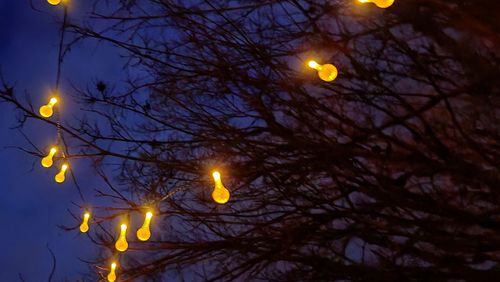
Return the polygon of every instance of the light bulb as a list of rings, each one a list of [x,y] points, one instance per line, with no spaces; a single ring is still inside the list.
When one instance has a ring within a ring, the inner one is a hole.
[[[313,69],[317,70],[318,74],[318,75],[321,79],[325,81],[330,82],[336,79],[338,72],[337,68],[334,65],[330,64],[319,65],[316,61],[312,60],[308,62],[308,66]]]
[[[42,158],[41,163],[43,167],[48,168],[52,166],[53,164],[53,158],[57,151],[57,149],[56,147],[52,147],[49,152],[49,153],[46,157]]]
[[[151,236],[150,227],[150,223],[153,215],[152,212],[147,212],[145,216],[145,219],[143,224],[142,227],[137,230],[137,238],[142,241],[147,241]]]
[[[89,226],[88,222],[90,217],[90,213],[89,212],[85,212],[84,215],[83,220],[79,228],[82,233],[84,233],[88,232],[89,228]]]
[[[385,8],[384,9],[389,7],[393,4],[395,0],[358,0],[358,2],[363,3],[374,3],[377,7],[381,8]]]
[[[47,0],[48,3],[55,6],[56,5],[60,4],[61,2],[61,0]]]
[[[58,102],[57,98],[53,97],[52,97],[47,104],[40,107],[39,112],[42,117],[48,118],[52,116],[53,114],[53,106]]]
[[[115,244],[115,247],[118,251],[123,252],[127,250],[128,248],[128,243],[126,239],[127,224],[121,224],[120,228],[121,228],[120,234],[118,239]]]
[[[220,174],[218,171],[214,171],[212,174],[215,184],[215,185],[214,189],[212,193],[212,197],[214,201],[220,204],[224,204],[227,203],[230,197],[230,193],[228,189],[226,189],[222,183]]]
[[[68,168],[69,168],[69,164],[68,163],[64,163],[61,167],[60,173],[56,174],[55,178],[54,178],[57,183],[61,183],[65,181],[65,174]]]
[[[112,262],[111,264],[111,268],[109,274],[107,276],[107,280],[110,282],[114,282],[116,279],[116,270],[117,264],[116,262]]]

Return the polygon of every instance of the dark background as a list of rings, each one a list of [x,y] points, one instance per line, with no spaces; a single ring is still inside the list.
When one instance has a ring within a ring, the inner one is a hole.
[[[74,280],[86,271],[86,264],[78,259],[91,256],[96,250],[88,241],[85,235],[80,235],[77,231],[67,232],[60,229],[57,225],[75,226],[77,223],[67,211],[70,210],[76,214],[82,212],[71,203],[81,203],[74,185],[69,181],[59,186],[52,180],[56,169],[46,170],[41,167],[38,159],[13,147],[18,146],[30,148],[29,144],[18,129],[12,129],[16,124],[16,113],[10,105],[0,104],[0,225],[2,229],[0,236],[0,281],[20,281],[20,275],[27,281],[44,281],[48,278],[52,265],[52,259],[46,245],[54,251],[57,261],[55,280]],[[15,87],[15,91],[22,97],[26,94],[30,96],[36,108],[47,99],[48,92],[55,82],[57,47],[59,35],[59,23],[63,14],[62,7],[52,7],[43,0],[32,0],[33,6],[40,11],[32,9],[28,0],[20,1],[0,1],[0,69],[6,81]],[[63,112],[63,119],[68,120],[76,110],[71,103],[71,84],[84,86],[99,78],[110,82],[120,78],[122,64],[119,55],[107,48],[96,43],[84,43],[74,46],[66,58],[63,68],[62,83],[64,107]],[[44,150],[54,141],[56,132],[51,128],[46,128],[39,122],[31,121],[22,129],[39,149]],[[74,162],[72,167],[86,195],[91,196],[97,181],[86,162]],[[84,1],[74,0],[71,7],[70,14],[72,20],[77,20],[89,10]]]

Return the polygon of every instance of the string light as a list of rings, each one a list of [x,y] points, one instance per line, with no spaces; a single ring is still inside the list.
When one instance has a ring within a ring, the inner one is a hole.
[[[114,282],[116,279],[116,272],[117,264],[116,262],[112,262],[111,264],[111,268],[109,274],[107,276],[107,280],[110,282]]]
[[[128,243],[126,239],[127,224],[121,224],[120,229],[120,234],[118,239],[115,244],[115,248],[119,251],[121,252],[125,252],[128,248]]]
[[[42,117],[48,118],[52,116],[53,114],[53,109],[54,105],[58,102],[57,98],[53,97],[52,96],[47,104],[40,107],[39,112]]]
[[[338,72],[337,68],[334,65],[330,64],[319,65],[316,61],[312,60],[308,62],[308,66],[313,69],[317,70],[319,78],[327,82],[330,82],[336,79]]]
[[[57,183],[63,183],[65,180],[65,174],[68,168],[69,168],[69,164],[68,163],[64,163],[61,167],[61,168],[58,174],[56,174],[55,178],[54,178]]]
[[[384,9],[389,7],[393,4],[395,0],[358,0],[358,2],[363,3],[374,3],[377,7],[382,8]]]
[[[228,189],[224,187],[221,180],[221,176],[219,172],[215,170],[212,174],[215,184],[215,185],[214,189],[212,193],[212,197],[214,201],[220,204],[224,204],[227,203],[230,197],[230,193]]]
[[[89,228],[89,226],[88,222],[90,217],[90,213],[89,212],[85,212],[84,215],[83,220],[79,228],[82,233],[84,233],[88,232]]]
[[[148,211],[145,216],[145,219],[143,224],[142,227],[137,230],[137,238],[142,241],[147,241],[151,236],[150,228],[150,224],[153,214],[152,212]]]
[[[48,168],[52,166],[53,164],[53,158],[57,151],[57,149],[55,146],[51,148],[47,156],[41,159],[41,165],[46,168]]]

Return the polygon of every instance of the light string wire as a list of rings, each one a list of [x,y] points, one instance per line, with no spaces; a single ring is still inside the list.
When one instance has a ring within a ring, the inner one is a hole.
[[[60,31],[60,35],[58,48],[57,65],[56,80],[55,87],[55,91],[59,97],[61,96],[60,87],[60,83],[62,70],[62,66],[64,58],[65,53],[63,51],[64,45],[64,41],[68,18],[68,9],[67,5],[63,5],[64,12],[63,19]],[[67,151],[67,147],[65,143],[63,138],[63,134],[61,126],[61,112],[60,106],[55,109],[56,118],[57,136],[57,146],[60,146],[63,159],[66,159],[66,155],[65,151]]]
[[[61,89],[61,80],[62,70],[64,59],[66,53],[64,41],[69,19],[68,12],[68,7],[67,3],[63,3],[63,19],[60,28],[59,42],[58,46],[55,88],[54,90],[59,99],[62,95]],[[56,146],[60,148],[62,158],[63,162],[68,158],[69,154],[69,149],[66,143],[63,133],[62,124],[62,120],[61,107],[62,101],[60,101],[60,106],[55,108],[54,110],[56,118],[56,125],[57,135]],[[76,179],[73,171],[70,164],[69,173],[78,191],[81,200],[85,203],[85,197]]]

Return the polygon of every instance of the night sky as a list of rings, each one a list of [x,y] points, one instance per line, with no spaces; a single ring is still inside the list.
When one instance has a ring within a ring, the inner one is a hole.
[[[88,270],[87,265],[78,259],[90,259],[96,250],[94,245],[83,235],[76,231],[66,232],[56,225],[76,226],[77,222],[70,216],[68,209],[77,214],[81,211],[71,203],[81,204],[77,191],[70,180],[60,186],[53,181],[55,169],[47,170],[40,166],[39,159],[12,147],[17,146],[33,150],[18,129],[13,129],[18,115],[10,105],[0,104],[0,159],[1,163],[0,178],[0,225],[4,231],[0,233],[0,281],[21,281],[21,277],[26,281],[46,281],[51,270],[52,260],[47,245],[54,251],[58,263],[53,281],[75,280]],[[14,86],[18,97],[22,98],[28,95],[36,108],[47,99],[48,91],[55,81],[58,34],[59,26],[56,22],[62,18],[62,8],[47,5],[45,0],[31,0],[39,12],[30,7],[29,0],[17,1],[0,1],[0,69],[6,81]],[[67,57],[63,68],[62,83],[63,97],[65,104],[64,120],[70,120],[77,109],[67,95],[72,95],[71,84],[82,87],[89,85],[96,80],[102,80],[113,83],[121,79],[123,63],[116,51],[95,42],[85,42],[74,46]],[[22,130],[39,149],[44,150],[55,140],[55,129],[46,127],[39,121],[29,120]],[[89,201],[92,201],[92,191],[100,184],[98,178],[94,176],[88,163],[81,161],[72,163],[73,170]],[[89,11],[84,1],[74,1],[70,14],[73,19],[81,18],[82,14]]]
[[[264,38],[262,42],[251,42],[239,28],[224,30],[211,37],[198,36],[191,25],[185,29],[195,34],[171,51],[166,45],[165,58],[184,58],[164,70],[166,75],[179,73],[183,79],[179,85],[158,79],[163,73],[154,69],[153,101],[194,101],[193,114],[151,110],[150,102],[144,104],[145,116],[156,112],[168,122],[180,122],[179,130],[160,126],[156,134],[152,127],[139,136],[154,136],[143,146],[151,146],[152,156],[144,170],[151,174],[164,167],[168,169],[186,158],[188,163],[168,180],[170,170],[159,175],[159,183],[166,182],[166,189],[195,177],[193,170],[205,161],[215,166],[237,164],[227,183],[234,183],[236,204],[225,210],[214,207],[212,212],[196,212],[178,216],[193,224],[209,218],[192,236],[205,233],[202,244],[194,244],[178,235],[190,229],[181,226],[166,240],[158,241],[150,251],[165,250],[178,240],[180,247],[167,252],[175,255],[178,249],[187,259],[176,259],[177,269],[190,264],[204,271],[218,265],[216,258],[228,255],[220,262],[224,271],[245,260],[240,269],[249,272],[269,270],[274,266],[289,276],[320,270],[309,277],[327,277],[338,264],[345,277],[393,277],[411,275],[433,278],[452,277],[462,269],[468,275],[490,271],[488,262],[498,267],[496,254],[488,249],[498,242],[496,238],[472,245],[470,238],[488,238],[498,223],[488,197],[495,194],[492,188],[495,159],[490,158],[498,153],[493,138],[498,135],[497,128],[482,125],[481,104],[493,94],[480,92],[499,90],[488,72],[498,65],[471,60],[498,57],[471,46],[499,42],[479,25],[462,30],[453,16],[449,30],[434,28],[424,21],[432,4],[414,15],[404,7],[378,26],[377,20],[362,22],[363,13],[381,15],[381,11],[358,6],[355,16],[338,21],[344,25],[360,18],[360,27],[323,36],[320,31],[330,28],[319,16],[310,29],[289,28],[297,34],[275,33],[302,37],[289,44],[295,48],[279,46],[268,52],[260,51],[275,29],[255,28],[256,38]],[[94,259],[101,250],[77,229],[83,209],[77,206],[93,207],[111,199],[95,198],[94,191],[106,186],[92,168],[90,160],[71,159],[71,169],[86,198],[83,202],[69,172],[63,185],[54,181],[58,166],[47,169],[40,166],[40,158],[24,151],[38,151],[44,155],[57,140],[56,128],[35,119],[28,119],[22,128],[18,128],[20,113],[9,103],[0,104],[0,281],[48,281],[53,266],[52,251],[57,264],[51,281],[82,281],[82,277],[95,271],[85,261]],[[63,7],[50,5],[44,0],[0,0],[0,74],[24,105],[32,104],[35,111],[48,101],[56,80],[57,56]],[[92,88],[99,81],[104,81],[107,91],[122,90],[128,72],[139,72],[139,68],[125,68],[126,58],[120,49],[88,38],[73,45],[64,60],[58,107],[65,125],[76,124],[86,114],[79,107],[76,89]],[[338,90],[323,84],[304,63],[305,58],[321,57],[320,52],[291,60],[292,70],[277,71],[276,54],[286,58],[307,47],[331,42],[336,44],[325,48],[325,52],[337,48],[332,58],[337,58],[341,76]],[[70,19],[82,27],[94,0],[70,0]],[[182,48],[201,45],[206,38],[215,38],[206,51],[193,53],[208,56],[199,60]],[[164,166],[161,162],[171,151],[156,153],[170,141],[183,150]],[[209,14],[201,23],[210,23],[200,34],[216,27],[209,15],[221,12],[215,7],[209,11],[195,10],[190,17]],[[249,113],[248,118],[255,126],[238,126],[237,121],[248,122],[237,110],[213,110],[214,105],[229,105]],[[176,265],[166,256],[141,270],[152,271]],[[182,91],[211,73],[215,72],[199,91],[182,96]],[[162,29],[162,36],[177,36],[178,27],[197,22],[187,20],[181,25]],[[188,191],[192,206],[205,206],[198,191]],[[155,179],[146,197],[159,195],[155,177],[143,173],[144,180]],[[210,63],[199,72],[189,72],[191,62]],[[182,123],[209,115],[213,117],[188,127]],[[237,63],[255,59],[257,67],[240,67]],[[324,14],[344,15],[326,4]],[[233,52],[224,51],[243,39],[248,40]],[[190,141],[195,152],[187,157],[182,154]],[[261,26],[281,27],[279,12],[276,20]],[[239,53],[250,56],[234,62],[229,59]],[[210,224],[221,225],[222,235],[210,229]],[[187,281],[199,274],[187,267]],[[461,15],[460,11],[450,4],[449,15]],[[206,133],[223,132],[217,143],[211,135]],[[406,34],[406,25],[422,35]],[[313,15],[322,10],[311,8],[304,15]],[[182,19],[183,10],[174,10],[178,14],[171,20]],[[484,31],[472,37],[466,45],[470,31]],[[256,251],[251,252],[246,242],[256,243]],[[260,19],[269,15],[255,7]],[[452,43],[465,50],[460,56]],[[479,181],[474,178],[476,172],[486,178]],[[301,66],[306,75],[301,79],[298,71]],[[459,74],[457,79],[449,80],[448,74]],[[345,259],[339,251],[340,246],[345,246]],[[157,87],[176,86],[160,92]],[[317,98],[308,108],[301,105]],[[178,217],[164,224],[177,224]],[[262,154],[267,147],[277,151]],[[237,24],[220,20],[228,27]],[[123,118],[134,122],[133,114]],[[220,148],[221,158],[212,152]],[[303,168],[299,164],[315,159]],[[232,88],[244,89],[237,95]],[[210,247],[212,235],[217,244]],[[263,77],[264,70],[269,70],[269,77]],[[62,226],[76,228],[67,232]],[[297,75],[300,80],[288,82]],[[197,93],[209,89],[198,98]],[[170,137],[159,143],[163,135]],[[170,213],[176,216],[179,208]]]

